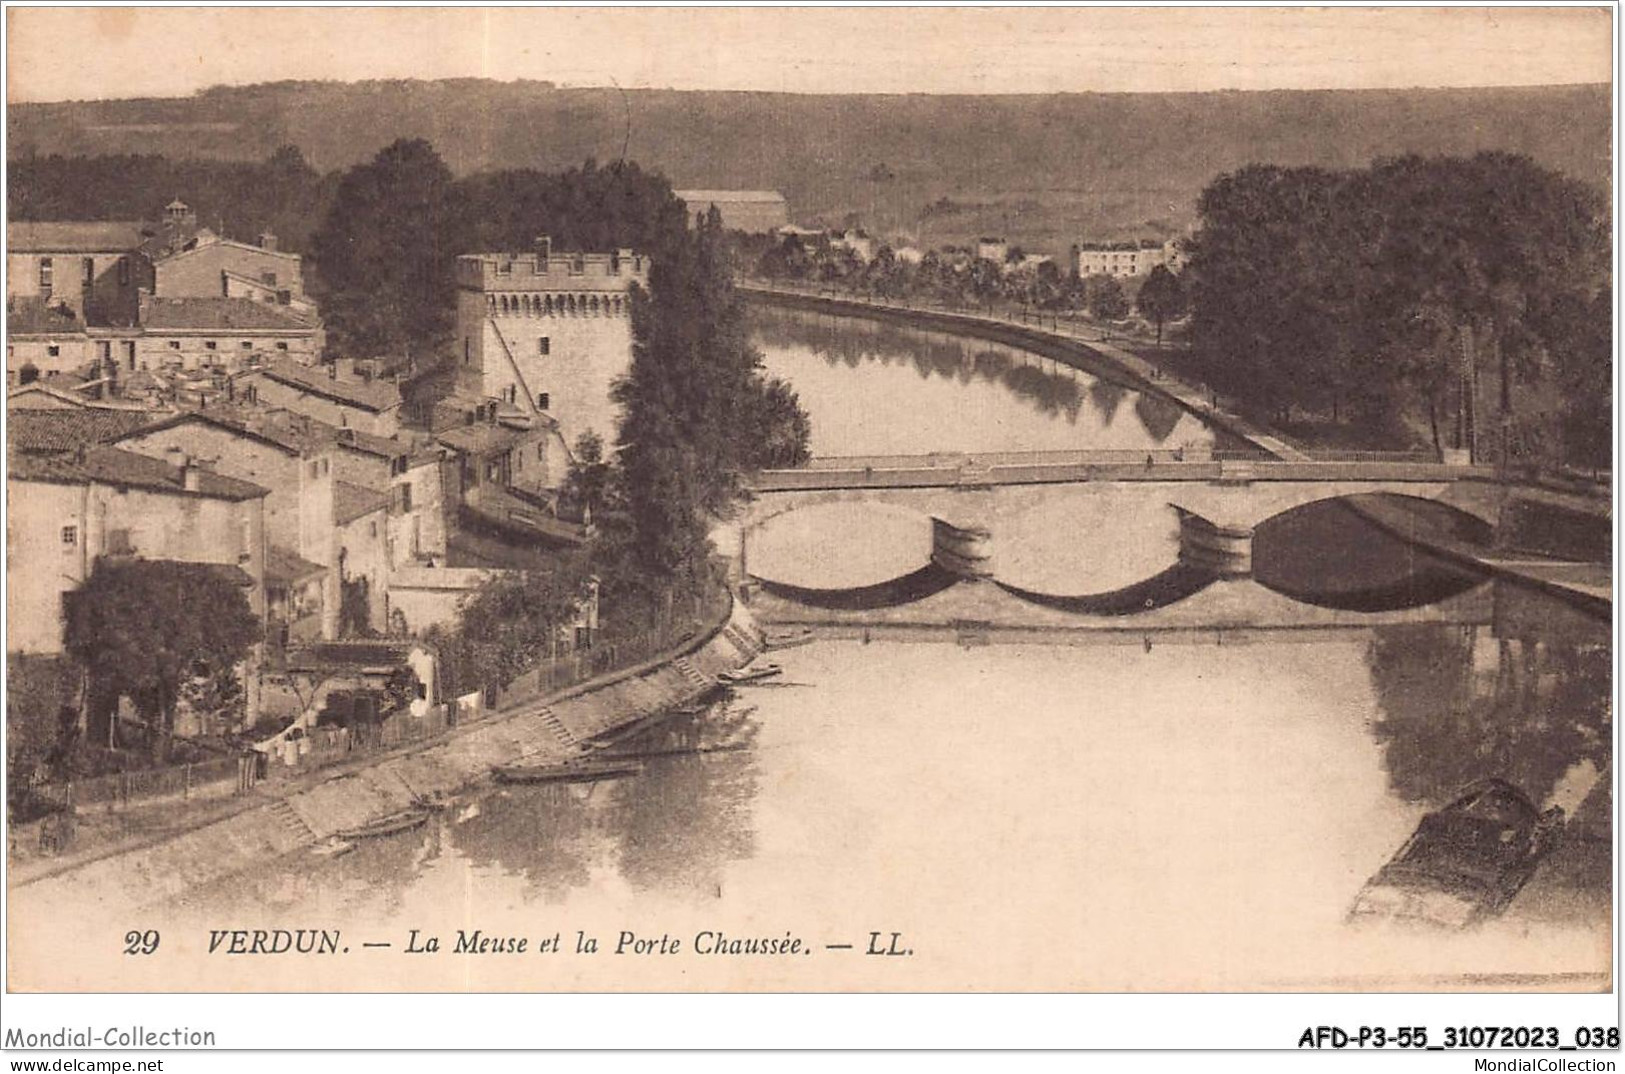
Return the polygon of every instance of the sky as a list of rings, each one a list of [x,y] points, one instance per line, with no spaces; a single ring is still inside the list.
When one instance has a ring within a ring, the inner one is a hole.
[[[9,8],[7,12],[8,101],[187,95],[205,86],[296,79],[449,78],[540,79],[569,85],[798,92],[958,93],[1117,92],[1564,84],[1611,81],[1612,31],[1610,8],[979,8],[244,8]]]

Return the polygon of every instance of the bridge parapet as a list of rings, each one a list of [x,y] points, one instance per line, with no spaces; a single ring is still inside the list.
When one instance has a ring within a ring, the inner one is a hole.
[[[1251,482],[1255,481],[1344,483],[1488,481],[1496,477],[1493,468],[1458,466],[1399,453],[1387,458],[1307,460],[1278,460],[1269,456],[1213,452],[1209,458],[1184,451],[1136,452],[1057,452],[867,456],[819,459],[801,469],[759,471],[748,482],[757,493],[829,489],[868,489],[1106,482]]]

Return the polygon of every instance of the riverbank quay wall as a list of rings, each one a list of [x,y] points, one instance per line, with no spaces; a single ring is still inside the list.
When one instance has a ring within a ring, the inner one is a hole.
[[[983,316],[932,309],[894,306],[767,288],[739,280],[735,288],[749,300],[791,309],[904,324],[922,330],[955,333],[1023,349],[1089,374],[1116,382],[1143,393],[1154,394],[1184,409],[1232,439],[1232,446],[1270,451],[1271,437],[1265,437],[1243,420],[1210,407],[1193,405],[1189,397],[1173,391],[1091,345],[1038,327],[1000,321]]]
[[[303,850],[341,832],[411,808],[417,795],[454,793],[487,780],[493,765],[563,761],[577,752],[577,744],[704,694],[718,673],[745,665],[761,653],[763,638],[749,610],[740,601],[729,601],[725,615],[687,644],[643,663],[558,692],[497,709],[480,722],[459,728],[440,739],[421,743],[332,774],[317,782],[267,794],[264,784],[242,811],[191,830],[28,879],[12,880],[10,901],[46,912],[66,899],[127,908],[160,904],[273,859]],[[702,686],[678,667],[679,659],[705,679]],[[504,700],[505,705],[522,695],[518,691]]]

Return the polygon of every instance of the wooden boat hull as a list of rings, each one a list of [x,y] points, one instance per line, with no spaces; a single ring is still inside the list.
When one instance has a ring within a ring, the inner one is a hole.
[[[732,685],[745,685],[765,680],[782,674],[782,668],[776,665],[770,665],[760,668],[749,668],[742,670],[722,673],[717,677],[722,681]]]
[[[584,782],[635,775],[641,771],[642,765],[632,761],[614,761],[610,762],[566,763],[547,765],[525,765],[503,766],[493,768],[493,775],[501,783]]]
[[[375,822],[335,833],[337,839],[345,841],[386,836],[412,830],[424,826],[429,816],[424,812],[413,812],[384,818]]]

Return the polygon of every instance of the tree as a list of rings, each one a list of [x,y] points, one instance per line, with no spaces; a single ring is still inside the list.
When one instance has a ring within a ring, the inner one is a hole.
[[[1155,265],[1140,289],[1136,302],[1139,311],[1155,323],[1157,332],[1157,346],[1161,347],[1164,322],[1183,316],[1186,306],[1186,298],[1181,280],[1164,265]]]
[[[589,585],[585,562],[579,558],[565,557],[547,571],[506,572],[492,577],[471,595],[460,610],[456,634],[436,638],[457,690],[467,690],[508,683],[550,656],[557,648],[559,632],[574,622]]]
[[[364,356],[403,353],[409,356],[433,353],[449,334],[455,294],[454,257],[472,249],[464,199],[445,164],[426,140],[399,140],[384,148],[370,162],[351,168],[340,180],[334,202],[314,240],[314,255],[326,288],[322,305],[334,349]]]
[[[1085,303],[1090,314],[1098,320],[1113,321],[1126,316],[1129,311],[1129,303],[1120,283],[1116,278],[1105,275],[1094,275],[1085,280]]]
[[[561,490],[563,499],[573,506],[578,516],[586,522],[602,510],[611,477],[611,467],[603,458],[603,441],[596,433],[589,430],[578,437],[566,477]]]
[[[1215,180],[1199,198],[1200,224],[1189,265],[1193,334],[1213,361],[1211,376],[1223,386],[1282,414],[1291,405],[1326,410],[1339,421],[1347,405],[1362,424],[1390,439],[1409,439],[1404,420],[1427,421],[1436,447],[1442,443],[1441,416],[1453,411],[1457,446],[1480,445],[1487,458],[1519,460],[1558,446],[1543,431],[1569,422],[1541,408],[1541,397],[1561,393],[1565,415],[1592,429],[1580,383],[1601,387],[1599,340],[1586,338],[1589,308],[1609,286],[1607,206],[1597,192],[1513,154],[1482,153],[1470,158],[1404,156],[1347,172],[1254,165]],[[1596,439],[1595,433],[1569,441],[1569,451]]]
[[[609,543],[629,556],[615,576],[636,575],[669,598],[674,588],[700,584],[707,576],[710,518],[728,512],[741,493],[740,473],[762,464],[764,444],[776,458],[805,451],[806,422],[792,393],[774,387],[763,377],[761,356],[752,344],[742,301],[733,288],[731,265],[719,215],[714,209],[651,264],[649,291],[633,295],[634,353],[631,373],[614,391],[622,406],[615,506],[604,526]]]
[[[148,720],[153,758],[161,763],[167,760],[176,707],[183,686],[200,668],[210,671],[229,668],[247,656],[259,633],[259,625],[241,588],[212,565],[162,561],[102,559],[67,605],[66,649],[100,688],[132,698]]]

